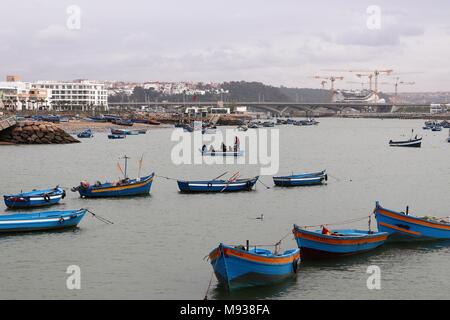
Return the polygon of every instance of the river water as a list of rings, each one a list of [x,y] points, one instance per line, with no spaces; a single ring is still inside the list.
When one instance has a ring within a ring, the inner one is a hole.
[[[180,194],[175,181],[159,178],[155,179],[151,196],[125,199],[85,200],[70,192],[58,209],[76,209],[86,207],[113,221],[115,225],[105,225],[87,215],[75,231],[4,236],[0,238],[1,251],[0,298],[91,299],[202,299],[209,283],[212,268],[203,258],[220,242],[232,244],[244,243],[248,238],[252,243],[267,244],[275,243],[291,231],[293,224],[312,225],[337,222],[369,215],[378,199],[384,207],[402,211],[409,204],[411,212],[423,215],[450,216],[450,144],[446,142],[447,132],[421,132],[422,121],[398,120],[322,119],[318,127],[277,126],[280,136],[280,174],[327,169],[330,175],[327,186],[288,189],[266,188],[258,183],[256,191],[233,194],[199,195]],[[214,282],[208,296],[214,299],[406,299],[435,299],[450,298],[450,242],[429,243],[386,246],[376,251],[353,258],[302,265],[296,279],[272,287],[243,290],[228,294]],[[115,163],[125,154],[131,157],[129,168],[131,177],[137,174],[137,161],[144,152],[143,175],[154,171],[160,176],[188,179],[210,179],[225,171],[240,171],[244,177],[259,175],[259,166],[227,165],[173,165],[170,152],[175,143],[170,140],[173,129],[155,129],[142,136],[129,137],[122,141],[108,141],[104,132],[75,145],[23,146],[0,146],[0,194],[60,185],[66,188],[77,185],[82,180],[92,181],[118,179],[119,173]],[[422,149],[394,149],[387,146],[388,140],[409,137],[412,128],[425,136]],[[81,290],[67,290],[67,267],[75,264],[81,268]],[[366,283],[368,266],[379,266],[381,271],[381,290],[368,290]],[[284,250],[296,246],[290,235],[283,243]],[[360,221],[351,227],[367,227],[367,221]],[[271,177],[261,177],[265,184],[272,185]],[[264,221],[256,220],[263,213]]]

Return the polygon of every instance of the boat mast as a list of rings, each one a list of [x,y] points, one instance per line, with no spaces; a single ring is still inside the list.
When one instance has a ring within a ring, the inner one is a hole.
[[[125,160],[124,173],[124,179],[127,179],[127,163],[128,159],[129,159],[131,158],[125,155],[123,158]]]

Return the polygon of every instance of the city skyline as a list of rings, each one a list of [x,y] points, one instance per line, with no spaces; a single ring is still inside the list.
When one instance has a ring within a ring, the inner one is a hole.
[[[433,1],[433,5],[417,4],[412,7],[404,0],[394,4],[379,0],[376,4],[381,11],[379,29],[370,29],[367,24],[370,14],[366,9],[375,3],[363,1],[349,1],[344,4],[322,1],[307,5],[300,1],[271,2],[262,4],[257,1],[214,3],[199,0],[182,3],[155,1],[133,1],[133,5],[115,2],[59,1],[40,0],[25,4],[6,0],[4,4],[4,18],[0,23],[2,74],[19,74],[25,80],[33,81],[49,79],[67,80],[80,78],[137,82],[161,80],[170,82],[187,81],[200,82],[257,81],[276,86],[321,88],[320,81],[308,77],[316,75],[333,75],[328,69],[394,69],[403,80],[416,82],[416,86],[400,87],[403,92],[450,91],[450,67],[447,62],[450,51],[450,24],[446,17],[450,4],[439,0]],[[75,13],[67,9],[74,5],[80,10],[79,25],[69,29],[68,21]],[[337,72],[347,78],[336,87],[351,87],[345,81],[359,81],[353,74]],[[379,82],[395,82],[394,77],[383,76]],[[392,85],[380,85],[380,90],[393,92]],[[24,19],[16,20],[17,12],[23,12]]]

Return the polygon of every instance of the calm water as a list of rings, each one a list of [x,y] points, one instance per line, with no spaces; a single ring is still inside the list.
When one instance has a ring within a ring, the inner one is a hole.
[[[212,195],[179,195],[176,182],[159,178],[154,183],[151,196],[117,200],[83,200],[70,192],[59,209],[89,208],[116,223],[109,227],[87,215],[76,231],[8,236],[1,237],[0,282],[0,298],[76,298],[203,299],[211,274],[211,266],[202,258],[220,242],[236,244],[249,239],[254,243],[274,244],[291,230],[293,224],[310,225],[335,222],[364,216],[372,212],[376,200],[380,200],[385,207],[402,210],[409,204],[413,212],[441,216],[450,215],[450,144],[445,142],[448,132],[424,133],[424,146],[418,150],[388,148],[387,141],[410,134],[412,127],[420,132],[423,121],[322,119],[318,127],[280,126],[280,173],[327,169],[332,177],[327,186],[295,189],[266,189],[259,183],[255,192]],[[283,299],[432,298],[450,298],[450,241],[415,245],[387,246],[375,252],[354,258],[317,264],[303,265],[297,279],[273,287],[239,291],[230,296],[214,283],[209,296],[216,299],[239,298]],[[108,141],[105,134],[97,134],[95,138],[76,145],[56,146],[0,146],[0,194],[60,184],[65,187],[75,186],[82,180],[108,180],[119,176],[116,166],[117,159],[125,154],[134,158],[130,164],[131,176],[137,173],[137,159],[145,153],[143,174],[155,171],[159,175],[186,179],[212,178],[225,171],[239,171],[246,177],[260,174],[257,166],[174,166],[170,159],[172,129],[156,129],[143,136],[130,137],[123,141]],[[82,274],[82,290],[72,291],[66,289],[66,270],[69,265],[80,265]],[[382,271],[382,291],[369,291],[366,286],[368,265],[378,265]],[[296,246],[291,236],[283,243],[284,249]],[[271,177],[262,177],[263,182],[272,185]],[[263,222],[253,219],[262,214],[266,217]],[[367,221],[352,226],[367,227]]]

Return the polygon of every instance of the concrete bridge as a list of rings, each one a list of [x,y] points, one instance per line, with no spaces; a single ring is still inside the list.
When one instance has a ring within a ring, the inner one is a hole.
[[[311,113],[320,108],[324,108],[338,112],[339,112],[347,108],[350,108],[361,111],[370,110],[381,112],[391,112],[394,106],[393,104],[389,103],[366,104],[356,103],[307,103],[285,102],[221,102],[219,103],[225,107],[246,106],[254,109],[271,112],[281,116],[287,111],[291,109],[309,112]],[[126,108],[131,109],[139,108],[143,106],[148,107],[161,107],[167,109],[172,109],[177,110],[192,107],[197,107],[218,106],[218,101],[212,101],[210,102],[131,102],[109,103],[109,108],[120,109]],[[403,107],[414,108],[420,108],[429,107],[429,104],[396,104],[394,108],[398,109]]]

